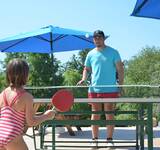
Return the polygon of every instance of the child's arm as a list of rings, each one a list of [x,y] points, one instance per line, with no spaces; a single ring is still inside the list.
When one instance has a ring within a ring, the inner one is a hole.
[[[34,112],[33,103],[33,99],[32,95],[31,95],[28,93],[26,93],[25,103],[26,103],[25,109],[26,115],[26,121],[28,126],[35,126],[41,123],[46,120],[52,119],[55,115],[55,112],[51,110],[47,110],[43,115],[36,116]]]

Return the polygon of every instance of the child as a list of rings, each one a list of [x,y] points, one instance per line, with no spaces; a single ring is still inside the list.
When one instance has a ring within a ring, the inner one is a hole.
[[[35,116],[33,106],[33,96],[25,90],[23,86],[25,85],[28,79],[29,68],[26,62],[20,59],[12,59],[14,60],[10,61],[7,67],[6,74],[6,78],[9,85],[6,89],[4,89],[0,95],[0,150],[28,150],[27,146],[23,139],[23,132],[25,124],[26,122],[28,126],[35,126],[41,123],[46,120],[51,119],[55,116],[55,115],[54,111],[50,110],[46,111],[43,115],[37,116]]]

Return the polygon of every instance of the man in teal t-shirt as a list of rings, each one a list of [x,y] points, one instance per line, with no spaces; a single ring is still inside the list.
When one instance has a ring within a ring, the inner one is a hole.
[[[123,83],[124,73],[123,64],[121,61],[120,55],[119,55],[118,51],[110,47],[105,45],[105,36],[103,31],[99,30],[98,30],[94,32],[93,39],[94,43],[96,47],[88,53],[85,61],[82,80],[78,82],[79,85],[86,81],[88,76],[88,73],[91,73],[91,85],[89,88],[88,93],[88,97],[91,98],[115,98],[119,97],[119,88],[115,85],[119,84],[122,85]],[[92,137],[94,145],[95,146],[97,146],[98,132],[98,126],[96,125],[92,125]],[[110,126],[112,125],[106,127],[108,127],[107,141],[112,141],[113,132],[114,130],[114,125]],[[101,111],[102,109],[102,103],[90,103],[92,108],[92,111]],[[111,103],[104,103],[104,110],[107,111],[113,111],[115,106]],[[92,114],[91,120],[98,120],[100,119],[100,115],[96,114]],[[106,120],[112,120],[114,116],[111,113],[110,115],[106,115]],[[116,71],[118,74],[118,81],[117,83],[116,75]],[[108,87],[110,86],[108,85],[114,85],[112,86]]]

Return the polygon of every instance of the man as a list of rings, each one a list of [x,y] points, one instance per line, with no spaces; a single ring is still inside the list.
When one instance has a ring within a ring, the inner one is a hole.
[[[94,32],[93,39],[94,43],[96,47],[88,53],[85,62],[85,66],[83,72],[82,80],[79,81],[78,84],[79,85],[83,84],[87,79],[89,73],[91,73],[91,87],[89,87],[88,93],[88,97],[91,98],[116,98],[120,96],[120,90],[121,89],[116,86],[108,87],[108,85],[114,85],[118,84],[121,85],[123,84],[124,72],[123,64],[121,61],[120,55],[119,55],[118,51],[110,47],[105,45],[105,36],[103,31],[99,30],[98,30]],[[97,146],[98,132],[98,126],[96,125],[92,125],[92,139],[94,144],[93,145]],[[113,135],[114,127],[113,125],[109,125],[111,126],[106,126],[108,127],[108,131],[107,138],[108,143],[111,143]],[[102,103],[91,103],[92,112],[93,111],[101,111],[102,109]],[[115,106],[111,103],[104,103],[104,111],[113,111]],[[98,120],[100,119],[100,115],[98,114],[92,114],[91,119],[92,120]],[[106,120],[112,120],[114,116],[112,115],[114,114],[106,114]],[[117,71],[118,79],[118,83],[116,77],[116,73]]]

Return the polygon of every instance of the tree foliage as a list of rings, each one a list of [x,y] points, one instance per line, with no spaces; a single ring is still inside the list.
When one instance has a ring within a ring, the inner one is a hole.
[[[60,85],[62,82],[62,75],[59,73],[60,63],[54,56],[52,57],[48,54],[29,54],[28,61],[30,65],[30,72],[29,85],[32,86],[53,86]],[[34,95],[37,97],[51,97],[56,90],[57,89],[47,89],[45,90],[37,90],[39,91],[34,90]]]
[[[84,61],[85,63],[86,56],[90,50],[91,49],[86,49],[84,50],[79,52],[77,56],[75,55],[72,56],[71,60],[66,63],[65,70],[71,69],[79,71],[77,72],[81,74],[82,74],[84,66]]]
[[[66,63],[66,67],[64,68],[66,68],[63,76],[64,77],[64,81],[63,84],[66,85],[71,85],[76,86],[77,83],[80,79],[81,81],[83,69],[84,67],[84,63],[86,56],[89,51],[89,49],[85,49],[87,50],[80,51],[78,54],[78,56],[73,55],[72,59]],[[75,97],[78,98],[78,97],[81,98],[87,97],[87,88],[74,88],[70,89],[73,91]],[[89,110],[90,109],[88,104],[80,104],[77,103],[76,105],[75,103],[72,109],[74,110],[81,111]],[[86,117],[88,117],[87,115]]]
[[[60,63],[54,56],[52,57],[48,54],[44,54],[26,53],[7,53],[6,56],[3,67],[6,68],[6,66],[9,61],[10,60],[14,58],[20,58],[26,60],[29,65],[30,70],[29,77],[29,82],[26,84],[29,86],[49,86],[53,86],[62,84],[63,80],[62,79],[62,75],[60,71]],[[51,97],[51,96],[55,90],[53,89],[51,90],[42,90],[44,91],[38,90],[34,90],[30,91],[34,96],[39,97]]]
[[[132,58],[132,59],[128,61],[125,72],[125,84],[131,84],[129,85],[135,84],[154,85],[160,85],[160,49],[155,47],[145,47],[147,48],[143,48],[141,52],[136,56]],[[136,96],[138,97],[151,96],[159,94],[158,91],[158,89],[150,88],[142,88],[138,87],[140,88],[128,88],[128,90],[125,94],[127,95],[125,96]]]
[[[146,47],[142,49],[139,54],[135,56],[130,60],[125,62],[125,84],[130,85],[160,85],[160,48],[152,47]],[[122,96],[129,97],[155,97],[160,96],[160,89],[158,88],[138,87],[126,87],[125,89],[124,87],[125,94]],[[116,106],[122,110],[124,110],[139,109],[139,105],[133,104],[119,104]],[[157,104],[156,104],[153,111],[155,112],[157,109]]]
[[[79,52],[77,56],[73,55],[72,59],[66,63],[66,68],[64,74],[64,85],[76,85],[79,80],[81,80],[82,76],[82,73],[84,68],[84,64],[86,57],[87,53],[91,50],[90,49],[86,49],[84,50]],[[87,88],[76,88],[74,91],[75,96],[78,97],[87,97]]]

